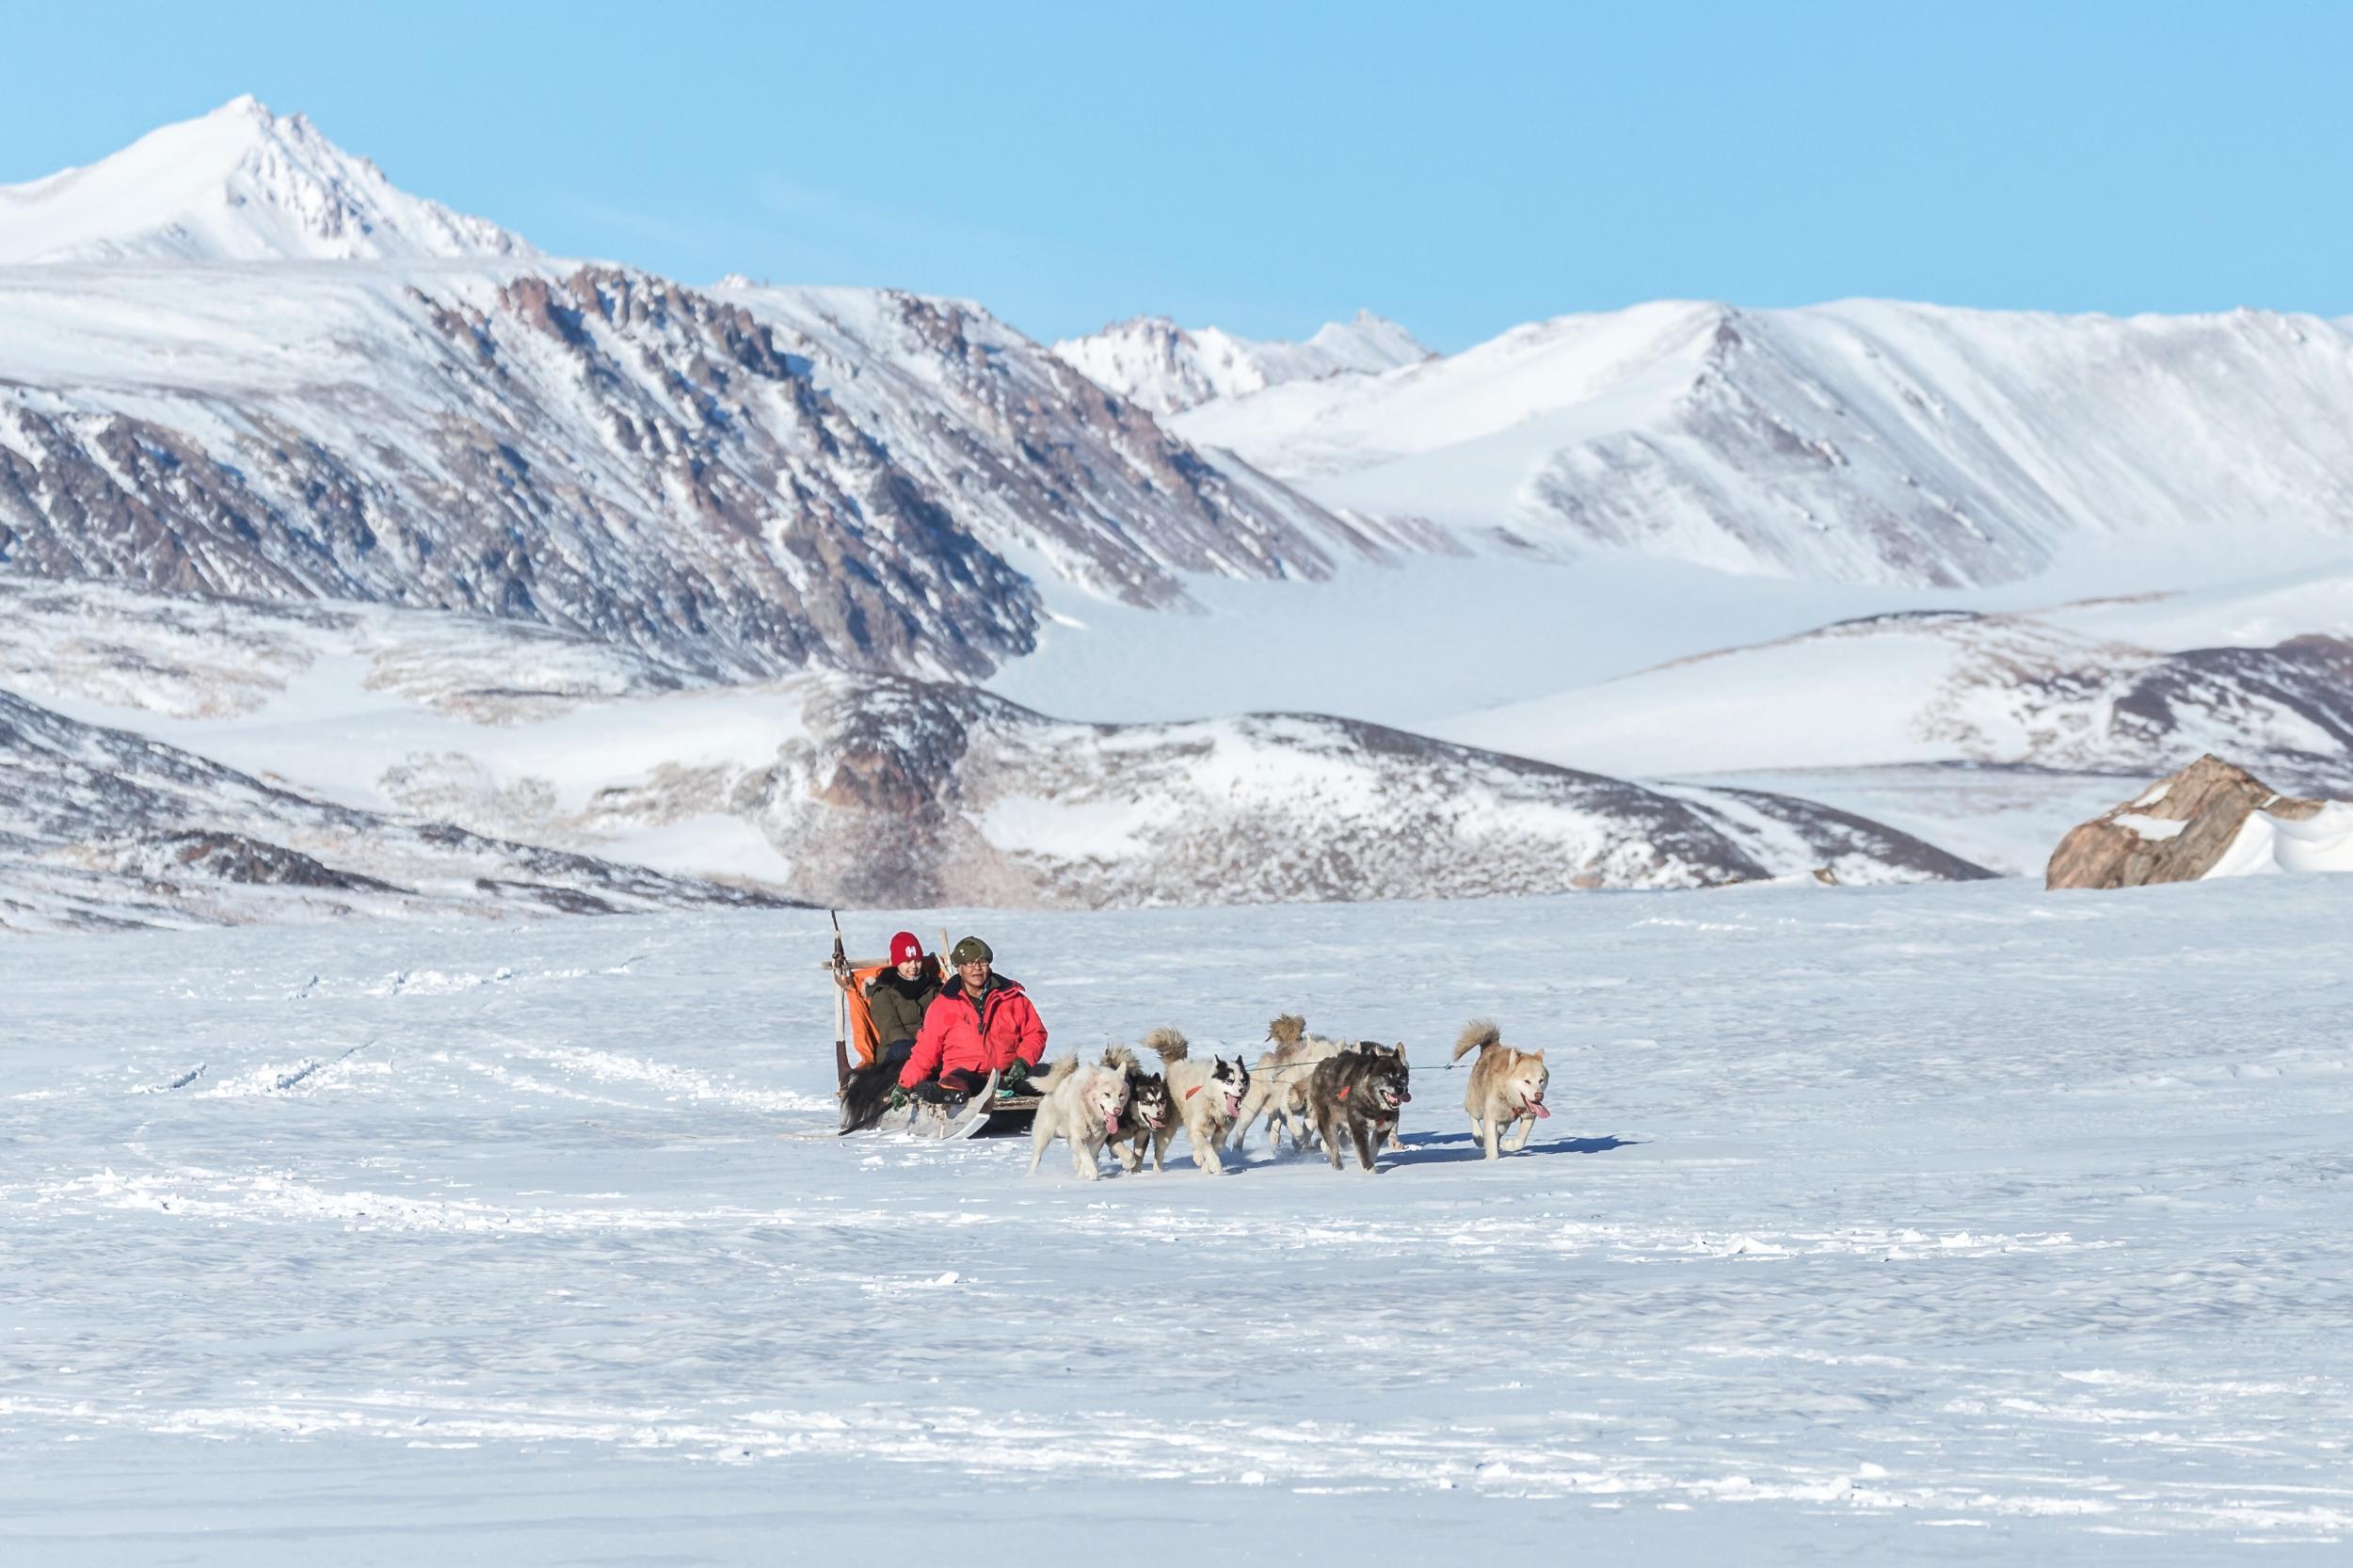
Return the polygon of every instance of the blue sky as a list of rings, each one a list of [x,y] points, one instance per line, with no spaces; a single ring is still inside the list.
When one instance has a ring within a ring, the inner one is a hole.
[[[1145,311],[1261,335],[1294,335],[1365,305],[1451,350],[1523,320],[1673,295],[1772,306],[1864,294],[1985,306],[2129,312],[2266,307],[2353,314],[2353,5],[1287,6],[612,6],[578,4],[11,7],[0,111],[0,184],[40,176],[248,90],[377,160],[399,184],[505,223],[552,251],[615,257],[699,282],[734,269],[780,280],[889,284],[977,296],[1032,334],[1050,338]]]

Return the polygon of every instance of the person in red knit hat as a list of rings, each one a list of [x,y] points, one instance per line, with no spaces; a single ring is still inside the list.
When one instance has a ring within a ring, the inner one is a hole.
[[[892,968],[882,970],[869,983],[865,994],[876,1032],[876,1061],[896,1065],[904,1063],[911,1056],[926,1014],[942,988],[936,968],[926,964],[922,942],[911,932],[900,931],[891,937],[889,954]]]

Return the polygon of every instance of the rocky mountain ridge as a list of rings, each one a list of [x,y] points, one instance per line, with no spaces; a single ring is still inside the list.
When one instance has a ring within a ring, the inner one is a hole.
[[[1978,869],[1876,824],[1769,792],[1657,789],[1319,714],[1262,714],[1174,724],[1099,725],[1056,720],[963,684],[830,673],[725,687],[677,682],[665,670],[588,641],[479,618],[369,606],[191,602],[107,585],[0,584],[0,681],[89,728],[137,727],[175,752],[217,757],[224,771],[396,823],[447,824],[488,840],[551,845],[579,856],[649,864],[675,877],[728,876],[788,897],[832,904],[1088,906],[1411,897],[1729,884],[1830,866],[1845,883],[1977,876]],[[249,832],[234,799],[217,814],[192,801],[173,827]],[[392,883],[403,874],[344,854],[332,863]]]
[[[977,677],[1033,646],[1042,575],[1125,603],[1183,607],[1183,576],[1312,577],[1400,542],[1340,520],[1238,462],[1204,456],[975,305],[885,291],[695,290],[630,267],[549,262],[509,236],[397,192],[309,127],[242,101],[100,164],[18,190],[18,208],[43,211],[89,185],[148,184],[96,205],[116,227],[34,265],[0,268],[0,570],[114,581],[194,595],[376,600],[524,620],[627,646],[705,679],[760,678],[813,665]],[[212,212],[223,152],[236,178],[268,176],[268,193],[227,200],[234,232],[178,220],[185,186]]]
[[[340,806],[241,773],[137,734],[77,721],[0,689],[0,932],[176,926],[343,917],[616,913],[684,906],[762,907],[789,902],[768,892],[477,835],[443,823],[406,821]]]
[[[1141,316],[1109,326],[1086,337],[1056,341],[1051,351],[1096,383],[1154,412],[1170,415],[1217,399],[1240,397],[1288,382],[1378,373],[1427,360],[1433,356],[1403,327],[1362,310],[1351,321],[1326,323],[1303,343],[1245,339],[1214,328],[1187,329],[1165,317]]]

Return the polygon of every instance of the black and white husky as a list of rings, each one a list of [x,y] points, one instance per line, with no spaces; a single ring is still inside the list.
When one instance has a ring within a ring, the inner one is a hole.
[[[1128,1067],[1129,1102],[1121,1131],[1107,1142],[1125,1170],[1132,1174],[1140,1171],[1151,1141],[1160,1129],[1171,1125],[1173,1115],[1169,1092],[1164,1077],[1158,1073],[1145,1074],[1131,1057]]]
[[[1206,1064],[1190,1056],[1187,1039],[1175,1029],[1162,1028],[1147,1035],[1144,1044],[1162,1060],[1170,1101],[1187,1134],[1197,1169],[1212,1174],[1223,1174],[1222,1144],[1236,1121],[1252,1081],[1249,1070],[1239,1057],[1229,1062],[1220,1056]],[[1175,1133],[1174,1123],[1154,1132],[1155,1171],[1165,1171],[1165,1151]]]

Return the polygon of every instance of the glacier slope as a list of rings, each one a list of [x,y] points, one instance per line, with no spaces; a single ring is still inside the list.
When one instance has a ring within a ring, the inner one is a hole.
[[[2080,592],[2185,585],[2221,564],[2245,573],[2250,547],[2275,570],[2345,550],[2353,465],[2353,332],[2336,321],[2265,312],[2127,319],[1976,311],[1860,299],[1785,311],[1668,301],[1526,325],[1459,354],[1380,374],[1292,383],[1196,406],[1172,421],[1189,440],[1231,449],[1336,509],[1424,518],[1457,531],[1550,551],[1620,550],[1746,573],[1935,587],[2063,579]]]

